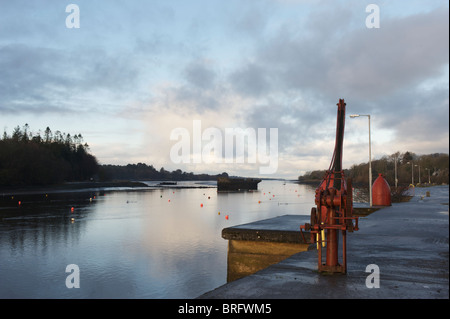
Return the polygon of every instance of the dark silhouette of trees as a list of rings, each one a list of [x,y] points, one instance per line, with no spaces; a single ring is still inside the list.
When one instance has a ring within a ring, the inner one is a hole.
[[[100,165],[95,157],[89,153],[89,145],[84,143],[82,134],[73,135],[64,133],[58,130],[53,132],[48,126],[43,132],[33,133],[26,123],[23,127],[16,126],[10,136],[5,130],[0,140],[0,187],[11,187],[34,186],[54,185],[66,182],[77,182],[95,180],[107,181],[154,180],[170,180],[174,181],[193,180],[214,180],[221,176],[229,176],[225,173],[214,175],[187,173],[178,169],[172,172],[165,170],[162,166],[159,171],[151,165],[141,163],[122,166],[116,165]]]
[[[85,181],[90,179],[98,172],[99,166],[97,160],[93,155],[89,154],[89,148],[87,144],[83,144],[83,140],[81,134],[73,136],[57,131],[54,135],[48,126],[42,138],[41,132],[35,133],[31,132],[27,123],[22,129],[18,126],[14,128],[11,137],[5,130],[0,141],[0,186],[23,186],[46,185],[56,184],[69,181]]]
[[[420,184],[441,184],[443,183],[448,184],[449,180],[449,155],[441,153],[422,155],[418,155],[408,151],[404,153],[397,152],[389,156],[385,156],[376,160],[372,160],[372,180],[375,181],[379,174],[383,174],[385,178],[391,186],[395,186],[395,161],[397,161],[397,174],[398,186],[407,186],[411,184],[414,176],[414,184],[418,184],[420,179]],[[346,177],[351,177],[353,185],[364,185],[369,182],[369,163],[353,164],[349,169],[344,170]],[[316,183],[322,179],[326,170],[317,170],[308,172],[298,178],[300,182],[305,182]]]
[[[216,180],[218,176],[223,177],[229,175],[226,173],[216,175],[188,173],[178,169],[171,172],[166,170],[162,166],[159,171],[151,165],[149,165],[142,163],[137,164],[129,164],[124,166],[120,165],[103,165],[100,167],[99,176],[100,180],[104,181],[119,180],[133,180],[138,181],[161,180],[179,181],[194,180]]]

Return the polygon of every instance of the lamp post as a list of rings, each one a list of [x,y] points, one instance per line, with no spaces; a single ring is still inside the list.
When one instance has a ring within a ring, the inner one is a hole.
[[[421,176],[420,169],[420,165],[416,165],[418,164],[414,165],[419,167],[419,186],[421,183],[421,177],[420,174]]]
[[[398,182],[397,173],[397,156],[398,155],[394,154],[394,167],[395,175],[394,173],[395,177],[394,175],[395,183],[395,189],[397,189]]]
[[[430,175],[430,169],[429,168],[425,168],[425,170],[428,170],[428,178],[429,176],[428,180],[428,184],[431,184]]]
[[[411,164],[412,170],[411,184],[414,186],[414,163],[413,165],[412,161],[410,162],[405,163],[407,164]]]
[[[366,114],[353,114],[349,116],[351,117],[349,118],[354,118],[362,116],[367,116],[368,118],[369,138],[369,202],[371,208],[372,206],[372,177],[371,158],[371,138],[370,119],[370,115]]]

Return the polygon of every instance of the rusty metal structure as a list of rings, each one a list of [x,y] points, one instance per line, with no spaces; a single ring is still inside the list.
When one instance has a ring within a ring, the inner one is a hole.
[[[345,274],[347,272],[346,247],[346,238],[347,232],[358,231],[358,217],[353,217],[353,199],[351,179],[346,179],[342,167],[343,144],[345,121],[345,108],[346,104],[343,99],[339,99],[337,115],[336,139],[334,152],[330,166],[315,193],[315,202],[316,206],[311,209],[311,222],[300,226],[302,236],[304,236],[302,230],[309,231],[311,236],[311,242],[317,243],[318,255],[318,271],[329,273],[341,273]],[[339,230],[342,234],[342,248],[341,252],[342,262],[339,262]],[[324,247],[326,251],[326,260],[323,264],[322,251]]]

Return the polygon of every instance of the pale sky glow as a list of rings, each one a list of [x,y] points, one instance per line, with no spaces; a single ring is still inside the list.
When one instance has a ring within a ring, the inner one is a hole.
[[[334,146],[337,102],[344,97],[347,107],[343,160],[345,168],[368,160],[368,134],[367,117],[351,119],[350,114],[371,114],[373,159],[405,150],[420,154],[449,152],[449,24],[448,1],[395,1],[327,0],[316,1],[268,0],[101,1],[76,0],[16,1],[0,0],[0,128],[10,134],[15,126],[28,123],[33,132],[49,128],[72,134],[81,133],[101,164],[124,164],[141,162],[171,170],[216,174],[225,171],[232,175],[260,176],[258,164],[172,163],[169,150],[177,142],[169,140],[171,131],[179,126],[192,132],[193,120],[201,120],[202,128],[215,127],[224,132],[225,128],[278,128],[278,172],[269,177],[295,178],[306,171],[328,168]],[[380,7],[380,28],[366,28],[366,6],[372,3]],[[67,28],[65,8],[70,3],[78,5],[80,12],[80,28]]]

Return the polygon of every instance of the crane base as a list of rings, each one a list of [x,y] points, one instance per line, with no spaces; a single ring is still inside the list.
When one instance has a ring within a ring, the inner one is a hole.
[[[325,264],[321,264],[323,265],[319,265],[318,270],[321,273],[327,274],[325,273],[332,274],[338,274],[336,273],[346,274],[346,267],[342,265],[339,264],[334,266],[329,266]]]

